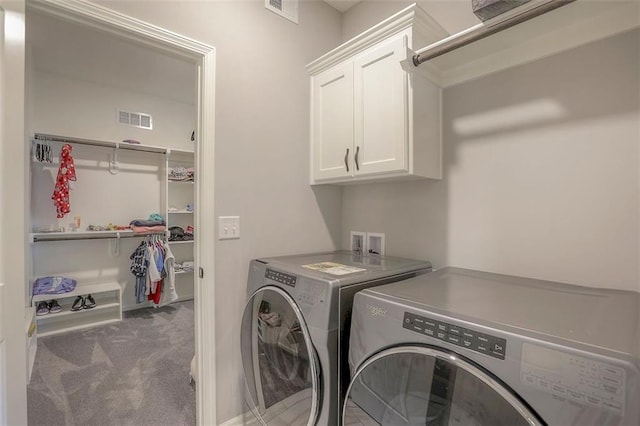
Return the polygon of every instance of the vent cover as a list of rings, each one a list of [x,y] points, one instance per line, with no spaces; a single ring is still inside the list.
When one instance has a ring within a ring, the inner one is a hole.
[[[269,10],[297,24],[298,24],[298,0],[265,0],[265,7]]]
[[[118,123],[121,124],[146,129],[152,129],[152,116],[149,114],[134,112],[130,112],[119,110],[118,113]]]

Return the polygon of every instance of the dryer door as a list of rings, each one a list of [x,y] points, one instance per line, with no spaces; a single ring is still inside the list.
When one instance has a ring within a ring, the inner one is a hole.
[[[320,393],[319,388],[319,366],[306,324],[301,312],[292,298],[280,288],[268,286],[262,288],[252,295],[244,310],[241,333],[241,352],[246,385],[246,401],[257,418],[264,424],[291,425],[314,425],[318,414]]]
[[[349,388],[343,412],[343,425],[439,425],[486,425],[497,426],[538,425],[543,424],[509,389],[488,374],[453,353],[432,348],[411,346],[387,349],[367,360],[355,373]]]

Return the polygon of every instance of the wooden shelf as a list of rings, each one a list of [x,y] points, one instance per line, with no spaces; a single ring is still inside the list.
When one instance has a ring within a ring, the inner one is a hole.
[[[551,55],[636,28],[640,26],[640,7],[638,2],[624,2],[606,1],[592,2],[585,0],[577,0],[524,22],[429,60],[417,68],[426,74],[443,88]],[[526,10],[549,2],[549,0],[531,2],[483,23],[450,36],[417,51],[422,56],[427,57],[447,44],[451,45],[465,38],[473,39],[475,35],[486,31],[488,27],[517,15]]]
[[[169,209],[168,214],[191,214],[195,213],[193,211],[183,210],[170,210]]]
[[[168,241],[170,245],[171,244],[190,244],[194,243],[194,240],[189,240],[187,241]]]

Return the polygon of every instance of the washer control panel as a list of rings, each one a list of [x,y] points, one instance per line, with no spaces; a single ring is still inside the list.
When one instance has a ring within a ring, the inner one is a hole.
[[[627,383],[625,370],[619,366],[610,364],[603,359],[591,359],[580,355],[524,342],[522,351],[521,372],[521,381],[551,395],[555,400],[573,405],[602,408],[618,415],[624,416]]]
[[[265,274],[265,278],[269,279],[274,281],[291,287],[295,287],[297,280],[297,276],[277,271],[267,268]]]
[[[437,320],[407,312],[404,312],[403,328],[459,346],[500,359],[504,360],[506,353],[506,339],[479,332]]]

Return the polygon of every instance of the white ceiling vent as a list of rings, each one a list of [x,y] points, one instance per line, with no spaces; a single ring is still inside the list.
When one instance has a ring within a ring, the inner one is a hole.
[[[282,16],[291,21],[298,24],[298,0],[265,0],[265,8],[277,14]]]
[[[118,113],[118,123],[135,127],[146,129],[152,129],[152,116],[144,113],[130,112],[119,110]]]

